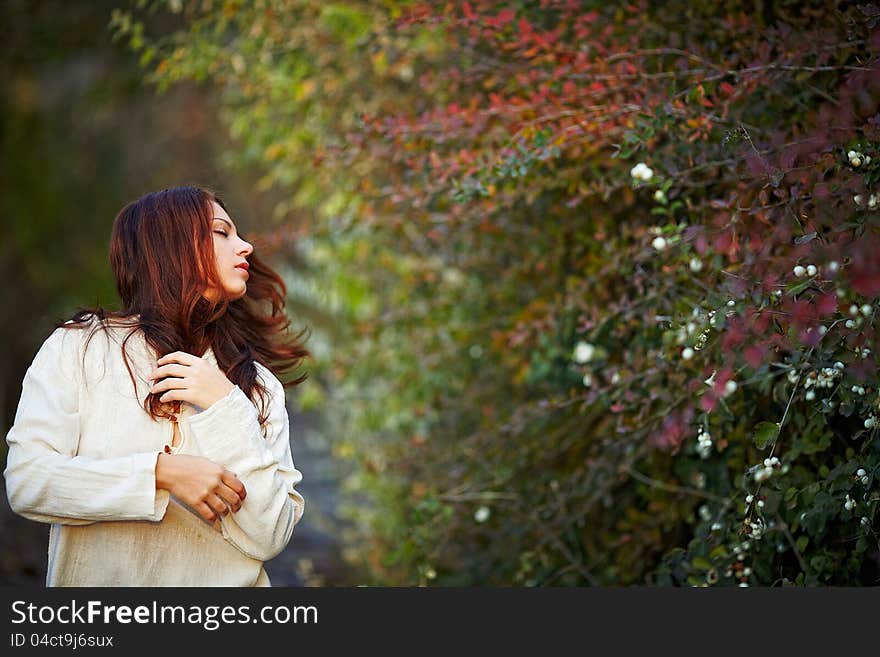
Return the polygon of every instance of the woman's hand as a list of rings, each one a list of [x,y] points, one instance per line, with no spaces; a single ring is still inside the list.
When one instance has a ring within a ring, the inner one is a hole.
[[[158,367],[150,375],[149,380],[164,379],[152,385],[151,392],[155,394],[163,393],[159,398],[162,403],[177,400],[185,401],[206,409],[229,393],[234,385],[216,365],[204,359],[182,351],[176,351],[159,358],[157,362]]]
[[[214,462],[202,457],[186,455],[159,453],[156,466],[156,488],[168,490],[174,496],[198,512],[202,518],[211,523],[218,517],[239,510],[246,496],[246,490],[244,485],[235,474]]]

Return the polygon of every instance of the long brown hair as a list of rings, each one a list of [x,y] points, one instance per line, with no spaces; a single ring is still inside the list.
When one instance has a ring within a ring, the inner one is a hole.
[[[122,342],[123,358],[136,391],[137,387],[126,352],[126,343],[140,329],[146,341],[161,356],[178,350],[200,356],[211,346],[221,371],[253,401],[258,394],[261,399],[259,422],[264,423],[268,417],[267,390],[257,377],[256,360],[277,375],[296,369],[310,353],[299,339],[307,330],[293,336],[287,332],[290,322],[283,309],[286,292],[284,280],[254,252],[248,257],[249,275],[246,294],[240,299],[210,301],[201,294],[209,285],[222,290],[215,264],[212,230],[213,219],[212,200],[227,210],[215,191],[200,187],[184,186],[147,194],[123,207],[114,220],[110,245],[110,260],[122,306],[119,311],[108,311],[101,307],[78,309],[70,322],[56,325],[70,330],[97,321],[88,341],[99,328],[106,331],[109,323],[122,319],[122,325],[133,327]],[[153,419],[167,415],[158,396],[149,393],[143,406]],[[283,385],[294,387],[309,377],[307,373]]]

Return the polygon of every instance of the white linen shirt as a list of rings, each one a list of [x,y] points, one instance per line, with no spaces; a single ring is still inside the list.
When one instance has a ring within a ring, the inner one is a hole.
[[[270,586],[263,563],[285,548],[304,509],[304,498],[293,488],[303,479],[292,460],[283,385],[269,370],[256,362],[258,376],[270,393],[268,422],[261,429],[256,408],[238,386],[206,410],[182,401],[179,416],[180,441],[170,453],[204,456],[237,474],[248,492],[239,512],[227,514],[211,524],[163,489],[156,490],[155,469],[158,454],[172,444],[173,424],[169,419],[152,420],[141,405],[151,385],[146,376],[156,367],[157,355],[138,330],[126,344],[128,357],[138,385],[135,391],[122,356],[121,343],[129,328],[109,328],[109,335],[98,329],[82,356],[89,329],[56,329],[42,345],[24,377],[15,420],[6,438],[9,447],[5,475],[10,508],[26,518],[50,524],[46,586]],[[210,348],[202,357],[217,364]]]

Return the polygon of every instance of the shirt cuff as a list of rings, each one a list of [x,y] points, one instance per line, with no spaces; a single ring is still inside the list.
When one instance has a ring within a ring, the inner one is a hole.
[[[204,456],[222,455],[237,451],[237,447],[243,447],[242,434],[248,435],[253,427],[259,427],[257,409],[236,384],[229,393],[206,409],[187,418],[189,425]],[[198,438],[211,436],[209,442]]]
[[[132,475],[141,480],[137,488],[144,491],[143,499],[138,503],[138,508],[143,510],[140,515],[147,520],[160,521],[164,517],[170,498],[169,491],[156,488],[156,464],[159,455],[158,451],[132,455]]]

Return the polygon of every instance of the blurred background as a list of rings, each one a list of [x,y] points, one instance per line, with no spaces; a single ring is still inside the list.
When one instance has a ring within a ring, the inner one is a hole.
[[[767,586],[876,585],[880,579],[880,447],[875,318],[880,286],[880,8],[842,1],[600,2],[570,0],[453,2],[273,0],[6,0],[2,5],[2,206],[0,415],[6,431],[12,424],[25,370],[53,325],[81,306],[118,307],[107,256],[111,223],[121,206],[147,192],[186,183],[217,189],[237,222],[284,275],[293,329],[311,328],[309,380],[288,392],[294,454],[308,508],[287,550],[266,565],[274,584],[285,586]],[[12,515],[0,500],[0,584],[39,584],[45,579],[47,528]]]
[[[0,289],[6,319],[0,327],[4,356],[0,370],[0,413],[5,433],[12,424],[26,368],[56,322],[70,317],[79,306],[120,307],[108,260],[110,229],[116,213],[127,203],[148,192],[185,184],[206,185],[224,197],[236,222],[247,235],[262,229],[270,232],[276,223],[268,219],[282,194],[261,187],[257,168],[235,168],[223,154],[236,148],[218,117],[217,101],[211,88],[187,81],[161,95],[145,81],[136,56],[123,43],[112,40],[111,15],[118,2],[6,1],[2,6],[2,86],[3,148],[2,179],[3,233],[0,250],[4,281]],[[266,566],[271,578],[278,586],[350,583],[350,570],[341,560],[337,511],[339,478],[316,412],[299,409],[296,387],[288,395],[295,463],[310,475],[301,490],[309,502],[309,521],[302,524],[288,551]],[[0,505],[0,584],[42,584],[45,580],[48,526],[17,517],[9,508],[5,488]],[[301,257],[290,244],[274,253],[273,262],[290,276],[301,264]],[[180,26],[171,14],[157,13],[150,24],[161,34]],[[300,327],[319,318],[300,316],[293,321]],[[311,301],[291,295],[304,311]]]

